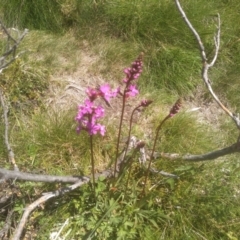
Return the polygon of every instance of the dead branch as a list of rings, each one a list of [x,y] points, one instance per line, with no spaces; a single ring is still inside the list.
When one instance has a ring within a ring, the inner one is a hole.
[[[80,181],[84,181],[90,177],[80,176],[58,176],[39,174],[35,174],[18,171],[14,171],[5,169],[4,168],[0,168],[0,179],[2,179],[6,180],[11,179],[29,181],[39,182],[60,183],[74,183]],[[113,173],[111,168],[108,169],[100,173],[96,174],[96,178],[102,177],[109,178],[113,177]],[[117,167],[117,176],[120,172],[122,164],[123,166],[123,161],[126,162],[126,159],[122,159],[122,155],[118,158]],[[132,148],[137,148],[138,140],[134,137],[132,137],[131,140]]]
[[[143,147],[141,149],[140,147],[140,152],[139,163],[147,170],[148,167],[147,158],[149,161],[150,157],[150,156],[146,154],[145,148]],[[159,170],[151,166],[149,170],[151,173],[155,174],[159,174],[165,177],[173,178],[178,179],[179,177],[177,175],[166,172],[162,170]],[[158,157],[161,155],[157,154],[154,154],[154,158]]]
[[[14,158],[14,153],[9,142],[9,138],[8,131],[9,127],[8,118],[8,107],[4,100],[4,98],[1,89],[0,90],[0,100],[3,111],[4,124],[5,128],[4,139],[8,154],[8,158],[10,163],[13,164],[15,172],[19,170]]]
[[[10,34],[7,29],[3,24],[1,20],[0,19],[0,24],[4,32],[8,37],[8,38],[14,42],[14,43],[18,43],[17,42]]]
[[[202,42],[201,38],[198,33],[189,20],[179,2],[179,0],[175,0],[176,5],[185,22],[189,28],[191,30],[197,41],[199,46],[203,65],[202,68],[202,78],[208,89],[213,98],[217,103],[232,119],[235,123],[238,129],[240,130],[240,120],[238,116],[230,111],[227,107],[222,104],[224,103],[222,103],[214,92],[212,88],[210,78],[209,80],[208,72],[211,67],[213,67],[217,59],[218,54],[220,45],[220,16],[218,13],[217,18],[218,16],[217,30],[217,34],[214,36],[215,52],[214,56],[211,62],[209,64],[206,54],[203,42]]]
[[[181,160],[194,162],[203,161],[214,160],[220,157],[238,152],[240,152],[240,148],[239,143],[236,143],[232,145],[225,148],[207,153],[198,155],[194,155],[190,154],[183,155],[175,153],[162,153],[158,154],[158,156],[172,160],[174,160],[181,159]],[[156,156],[157,158],[157,155]]]
[[[20,180],[36,182],[60,183],[74,183],[80,181],[80,180],[85,181],[88,176],[58,176],[41,174],[25,173],[27,172],[9,170],[2,168],[0,168],[0,179],[8,180],[9,179]],[[109,178],[113,177],[113,173],[111,168],[108,169],[100,173],[96,174],[96,178],[102,177]],[[121,167],[122,169],[122,165],[126,165],[127,158],[126,160],[122,158],[123,154],[122,152],[122,155],[118,158],[117,169],[117,176],[120,172]],[[141,160],[140,163],[144,165],[146,162],[147,157],[146,157],[144,149],[144,146],[139,149],[140,153],[140,158],[145,160]],[[167,173],[166,172],[157,170],[152,168],[151,171],[152,173],[156,173],[160,174],[164,176],[168,176],[177,177],[177,176]],[[139,142],[135,137],[131,137],[131,141],[133,141],[132,146],[136,147]]]
[[[0,169],[0,179],[2,179],[9,180],[7,179],[22,180],[28,181],[39,182],[57,183],[74,183],[81,180],[81,181],[85,181],[86,180],[84,176],[57,176],[49,175],[37,174],[27,173],[19,171],[14,171],[1,168]]]
[[[26,28],[23,33],[18,36],[18,39],[14,39],[11,35],[7,29],[2,23],[0,20],[0,24],[3,31],[7,36],[8,40],[7,48],[0,58],[0,73],[6,68],[22,54],[23,53],[18,53],[20,54],[16,55],[16,50],[19,45],[25,36],[28,32]],[[7,149],[9,162],[13,164],[15,172],[19,170],[14,158],[14,153],[9,142],[9,136],[8,131],[9,127],[8,120],[8,106],[4,99],[4,96],[2,91],[0,88],[0,100],[3,111],[3,116],[5,129],[4,138],[5,144]],[[11,46],[10,42],[14,42]]]

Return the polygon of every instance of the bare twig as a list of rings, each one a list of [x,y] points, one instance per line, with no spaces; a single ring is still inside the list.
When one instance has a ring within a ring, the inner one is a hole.
[[[16,54],[16,50],[18,46],[21,42],[28,32],[28,29],[25,29],[21,35],[19,36],[17,40],[13,38],[9,32],[6,28],[2,23],[0,20],[0,24],[5,34],[7,35],[8,39],[9,40],[13,41],[13,45],[7,49],[6,50],[1,56],[0,59],[0,73],[6,68],[22,54],[24,52],[20,52],[17,56]],[[10,57],[10,58],[8,61],[7,58]]]
[[[218,22],[217,25],[217,33],[214,37],[215,49],[215,53],[213,58],[210,64],[209,63],[209,67],[212,67],[215,63],[217,59],[219,51],[220,45],[220,26],[221,22],[220,21],[220,16],[218,12],[217,17]]]
[[[7,104],[5,104],[4,98],[2,92],[0,88],[0,100],[3,111],[4,124],[5,128],[4,139],[8,154],[9,162],[14,165],[14,170],[17,171],[19,170],[14,158],[14,153],[9,142],[9,136],[8,132],[9,128],[8,118],[7,113],[8,115],[8,108]]]
[[[1,20],[0,19],[0,24],[3,30],[10,40],[11,39],[14,43],[18,43],[17,42],[10,34],[7,29],[3,24]]]
[[[195,37],[198,43],[203,64],[202,69],[202,78],[212,96],[217,103],[232,119],[235,123],[238,129],[240,130],[240,120],[238,116],[230,111],[226,106],[224,106],[212,89],[211,82],[209,78],[208,73],[209,68],[213,67],[217,59],[218,54],[220,45],[220,17],[219,13],[217,16],[218,18],[217,33],[215,37],[214,36],[215,52],[214,57],[210,63],[208,63],[208,61],[205,50],[204,45],[198,33],[193,26],[187,17],[184,11],[179,2],[179,0],[175,0],[176,5],[185,22]]]
[[[16,49],[23,39],[28,32],[27,28],[24,31],[18,38],[16,41],[11,35],[7,29],[2,23],[0,20],[1,29],[2,28],[4,33],[8,36],[8,41],[12,41],[13,45],[7,49],[6,50],[2,55],[0,58],[0,73],[1,73],[3,69],[7,68],[10,64],[18,58],[21,53],[17,55],[16,54]],[[4,139],[8,154],[9,161],[13,164],[15,172],[19,170],[14,158],[14,153],[9,142],[9,129],[8,116],[7,118],[8,112],[8,106],[4,99],[3,93],[1,89],[0,90],[0,100],[3,111],[3,115],[4,123],[5,128]],[[11,45],[10,43],[9,46]]]
[[[74,183],[81,180],[84,181],[89,177],[81,176],[56,176],[39,174],[35,174],[18,171],[13,171],[0,168],[0,179],[6,179],[4,180],[11,179],[39,182],[50,182],[48,183],[55,182],[70,183]],[[109,169],[95,175],[96,179],[100,178],[98,177],[103,177],[108,178],[113,177],[113,171],[110,167]],[[123,160],[122,155],[118,158],[117,165],[117,169],[116,176],[118,176],[120,172],[121,166],[123,162]],[[136,144],[131,146],[136,147]]]
[[[0,169],[0,179],[6,179],[4,180],[10,179],[21,180],[37,182],[47,182],[51,183],[55,182],[68,183],[74,183],[81,180],[84,181],[86,180],[84,176],[58,176],[38,174],[27,173],[19,171],[13,171],[1,168]]]
[[[235,153],[240,152],[240,147],[239,143],[236,143],[232,145],[225,148],[207,153],[203,154],[197,155],[188,154],[184,155],[173,153],[160,153],[159,156],[172,160],[180,159],[186,161],[190,161],[194,162],[203,161],[213,160],[223,156]]]
[[[1,57],[0,60],[1,65],[0,66],[0,73],[12,63],[24,53],[26,51],[23,51],[21,52],[17,55],[11,59],[7,62],[5,64],[5,58],[7,57]]]

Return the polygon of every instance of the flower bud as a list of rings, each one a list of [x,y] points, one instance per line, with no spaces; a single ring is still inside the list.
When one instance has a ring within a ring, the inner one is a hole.
[[[151,100],[142,100],[140,105],[143,107],[146,107],[150,105],[153,101]]]
[[[180,109],[182,105],[182,99],[180,99],[182,98],[178,99],[171,109],[169,113],[169,116],[172,117],[179,112]]]

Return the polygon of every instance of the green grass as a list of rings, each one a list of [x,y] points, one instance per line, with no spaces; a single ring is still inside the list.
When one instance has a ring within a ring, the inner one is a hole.
[[[62,73],[71,72],[75,70],[77,65],[79,62],[79,52],[81,51],[82,43],[79,43],[73,33],[69,32],[64,35],[57,35],[43,31],[33,30],[27,35],[24,41],[21,46],[21,49],[29,51],[24,56],[26,61],[30,65],[34,63],[42,68],[46,68],[50,74],[57,72],[60,74]]]
[[[52,79],[69,76],[79,71],[79,65],[85,61],[81,56],[82,51],[96,60],[86,66],[87,72],[85,81],[90,81],[94,76],[118,85],[124,77],[122,70],[134,60],[140,52],[144,52],[144,71],[138,83],[141,94],[155,101],[142,115],[138,125],[134,125],[133,131],[135,135],[145,140],[147,147],[151,149],[156,126],[168,113],[171,106],[179,96],[195,95],[195,87],[201,84],[201,62],[196,41],[183,22],[172,1],[141,0],[137,1],[109,0],[87,1],[39,1],[33,6],[29,1],[2,1],[0,11],[8,27],[12,26],[30,29],[19,50],[29,50],[23,56],[1,75],[1,85],[12,99],[24,105],[33,96],[42,103],[48,96],[46,88]],[[145,173],[139,165],[136,155],[127,188],[126,186],[128,170],[117,183],[114,190],[111,180],[102,180],[97,182],[97,201],[95,205],[91,186],[85,186],[69,194],[46,203],[45,208],[34,212],[28,224],[29,229],[34,226],[37,232],[37,239],[48,239],[51,231],[60,229],[59,224],[68,221],[61,234],[68,239],[184,239],[229,239],[234,240],[240,238],[239,183],[239,164],[238,154],[224,157],[212,162],[190,163],[178,160],[154,159],[154,167],[180,176],[179,180],[170,179],[151,174],[147,184],[148,189],[146,197],[142,198],[140,194]],[[17,108],[12,108],[9,116],[10,122],[10,140],[13,146],[17,163],[21,170],[40,173],[66,175],[91,175],[89,141],[87,134],[76,135],[74,118],[76,114],[76,107],[71,102],[65,111],[52,109],[36,104],[32,111],[21,111]],[[214,15],[219,11],[222,21],[221,48],[216,66],[210,73],[214,88],[222,99],[235,110],[239,112],[239,26],[238,22],[240,5],[238,0],[231,1],[181,1],[185,10],[203,38],[209,58],[213,55],[213,36],[215,29]],[[234,123],[225,116],[219,117],[219,129],[206,123],[199,122],[196,114],[182,111],[163,125],[157,145],[157,151],[198,154],[217,149],[234,143],[238,136]],[[108,133],[104,138],[96,137],[94,144],[94,154],[97,171],[104,170],[114,158],[116,138],[116,125],[110,125],[110,120],[106,119]],[[22,196],[17,199],[15,209],[21,217],[21,210],[41,194],[56,188],[55,184],[16,183],[22,190]],[[0,166],[12,167],[6,162],[6,151],[2,140],[0,146]],[[2,38],[0,47],[5,47]],[[1,124],[0,132],[3,136],[3,128]],[[16,14],[15,8],[21,9]],[[58,85],[64,87],[60,81]]]
[[[1,2],[1,8],[3,17],[6,23],[7,27],[13,27],[11,26],[30,29],[49,30],[55,32],[60,32],[62,31],[61,27],[62,23],[61,9],[60,4],[55,1],[39,1],[34,4],[30,1],[22,1],[14,0],[10,2],[3,0]]]
[[[120,0],[116,1],[98,1],[94,2],[86,1],[70,1],[50,1],[39,2],[40,9],[44,9],[44,14],[39,14],[41,11],[36,10],[32,11],[31,4],[21,4],[21,1],[4,1],[2,7],[4,14],[6,8],[13,9],[20,6],[23,10],[19,12],[18,18],[10,12],[3,17],[10,23],[17,19],[16,25],[27,27],[31,29],[50,30],[53,32],[66,31],[70,28],[77,32],[78,38],[87,40],[98,45],[99,41],[104,38],[105,44],[111,45],[115,44],[115,51],[109,47],[108,52],[100,55],[102,61],[111,63],[111,59],[121,61],[119,54],[126,61],[132,61],[133,57],[133,49],[140,51],[144,51],[146,55],[146,59],[145,63],[147,76],[145,82],[146,86],[150,83],[153,89],[158,89],[165,88],[171,91],[175,91],[179,94],[186,94],[194,88],[199,80],[199,55],[197,52],[196,42],[189,30],[185,25],[176,9],[173,1],[130,1],[128,2]],[[187,1],[182,4],[193,24],[198,30],[201,35],[206,46],[206,50],[209,56],[212,56],[213,44],[213,34],[215,30],[214,16],[218,11],[221,15],[222,21],[222,42],[224,54],[220,55],[218,63],[224,64],[224,69],[232,73],[232,67],[230,63],[234,63],[235,69],[239,62],[237,56],[233,62],[231,51],[235,51],[239,45],[237,40],[238,32],[238,25],[236,20],[238,1],[226,4],[223,0],[217,3],[214,1],[207,1],[201,2],[197,1],[187,2]],[[112,68],[112,64],[108,64],[106,70],[102,70],[104,75],[109,75],[108,69]],[[217,79],[225,79],[226,76],[222,70]],[[126,49],[119,51],[118,46]],[[54,61],[50,57],[48,61]],[[34,9],[39,9],[35,5]],[[187,74],[189,70],[192,74]],[[51,9],[54,5],[54,11]]]
[[[4,70],[2,75],[0,77],[0,86],[6,93],[8,100],[12,105],[14,107],[20,110],[29,111],[27,110],[32,108],[41,105],[43,95],[49,85],[47,79],[48,81],[48,71],[42,67],[41,70],[34,62],[31,66],[27,66],[25,62],[18,58],[11,66]]]

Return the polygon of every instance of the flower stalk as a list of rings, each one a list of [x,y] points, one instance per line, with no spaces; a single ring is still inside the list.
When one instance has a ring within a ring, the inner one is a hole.
[[[93,187],[94,195],[95,193],[95,165],[93,151],[93,137],[91,134],[89,137],[90,141],[91,161],[92,175]]]
[[[182,100],[180,99],[179,98],[170,110],[169,114],[161,121],[156,130],[156,133],[152,150],[150,157],[149,163],[147,169],[144,182],[142,193],[144,196],[145,192],[147,181],[149,174],[154,153],[156,148],[156,144],[159,136],[159,133],[163,125],[166,121],[174,116],[178,113],[180,109],[182,104]]]
[[[99,133],[100,135],[104,136],[106,131],[105,126],[98,123],[98,120],[103,117],[105,112],[104,108],[100,105],[96,106],[93,102],[99,97],[100,97],[106,102],[109,107],[110,103],[109,105],[110,98],[111,98],[116,96],[118,92],[118,89],[113,91],[111,90],[109,84],[105,84],[96,88],[88,88],[86,92],[88,97],[85,101],[83,105],[79,105],[78,108],[78,113],[75,119],[78,123],[77,129],[77,133],[79,133],[84,130],[88,132],[89,136],[90,144],[91,158],[92,174],[93,184],[94,194],[95,192],[95,166],[93,150],[93,135],[95,135]]]
[[[133,97],[137,95],[138,93],[138,89],[137,91],[136,85],[131,85],[132,81],[136,80],[140,77],[142,70],[143,62],[142,64],[143,53],[141,53],[137,59],[132,63],[131,67],[124,69],[124,72],[126,76],[124,80],[123,78],[123,82],[126,84],[124,89],[123,94],[119,92],[122,96],[122,108],[121,113],[119,126],[118,130],[118,134],[116,146],[116,153],[114,165],[114,178],[116,174],[117,165],[117,161],[119,153],[119,147],[122,129],[123,120],[126,102],[126,99],[131,96]]]

